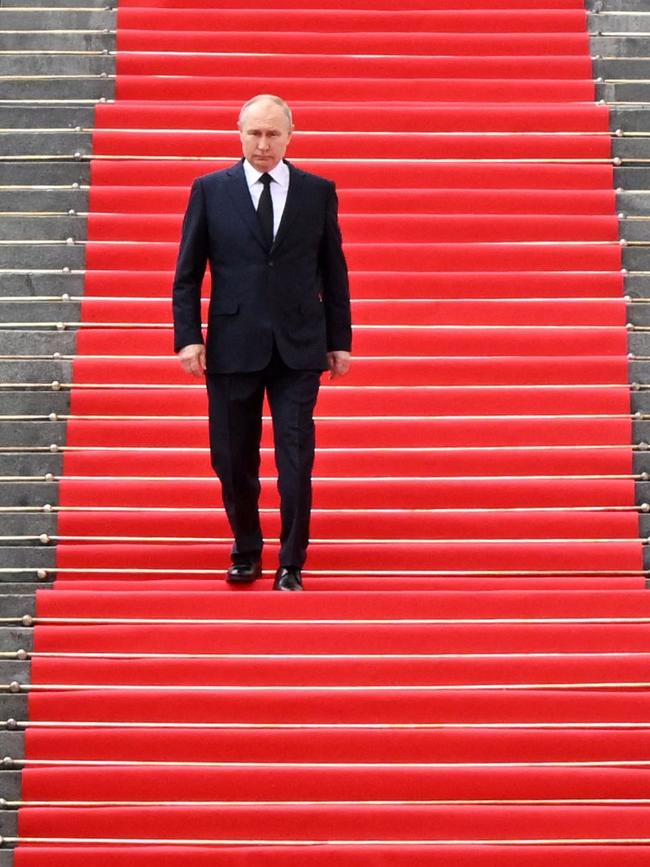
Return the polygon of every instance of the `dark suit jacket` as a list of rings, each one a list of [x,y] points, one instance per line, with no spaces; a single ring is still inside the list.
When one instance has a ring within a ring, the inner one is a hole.
[[[175,352],[187,345],[202,343],[200,300],[200,289],[208,260],[212,278],[206,347],[208,373],[250,372],[263,369],[270,360],[274,337],[285,364],[295,369],[327,369],[327,351],[351,349],[351,330],[348,280],[337,215],[337,199],[334,183],[290,165],[290,180],[286,204],[276,237],[270,250],[266,247],[247,185],[242,160],[234,166],[194,179],[184,220],[173,288]]]

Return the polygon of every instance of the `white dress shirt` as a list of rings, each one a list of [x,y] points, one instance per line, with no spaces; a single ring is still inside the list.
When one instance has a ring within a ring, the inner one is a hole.
[[[278,230],[286,202],[289,187],[290,173],[288,165],[281,160],[269,174],[273,180],[270,186],[273,208],[273,216],[274,220],[273,233],[274,239]],[[263,173],[259,171],[245,159],[243,165],[249,190],[255,210],[258,206],[260,197],[263,190],[263,184],[259,181]]]

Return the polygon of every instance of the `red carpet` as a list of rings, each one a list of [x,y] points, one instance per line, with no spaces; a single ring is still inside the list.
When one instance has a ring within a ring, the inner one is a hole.
[[[650,747],[650,599],[645,584],[634,487],[625,300],[607,106],[597,104],[583,0],[275,0],[260,7],[248,1],[119,0],[116,100],[96,106],[85,279],[59,499],[56,583],[38,593],[26,742],[16,867],[149,867],[153,865],[459,867],[641,867],[650,856],[647,761]],[[193,177],[231,164],[241,153],[234,126],[239,104],[257,91],[276,91],[293,103],[297,127],[289,155],[298,165],[336,180],[352,287],[355,336],[353,372],[341,384],[324,381],[319,401],[312,544],[303,594],[270,593],[279,522],[268,420],[263,435],[264,578],[242,591],[223,582],[230,538],[208,457],[204,386],[184,376],[172,354],[169,297],[182,217]]]

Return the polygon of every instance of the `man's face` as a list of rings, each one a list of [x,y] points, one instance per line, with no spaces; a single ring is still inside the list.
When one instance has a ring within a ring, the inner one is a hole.
[[[240,136],[244,156],[259,172],[267,172],[272,170],[284,157],[291,135],[291,131],[288,120],[282,108],[274,102],[268,101],[261,101],[253,104],[245,113],[240,124]]]

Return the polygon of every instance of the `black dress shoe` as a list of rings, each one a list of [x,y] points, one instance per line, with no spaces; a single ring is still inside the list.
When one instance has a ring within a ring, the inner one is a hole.
[[[284,591],[302,591],[303,587],[301,577],[301,570],[294,567],[280,567],[276,573],[273,589]]]
[[[252,561],[245,561],[234,563],[227,571],[226,580],[230,583],[249,583],[254,581],[261,576],[262,572],[260,559]]]

